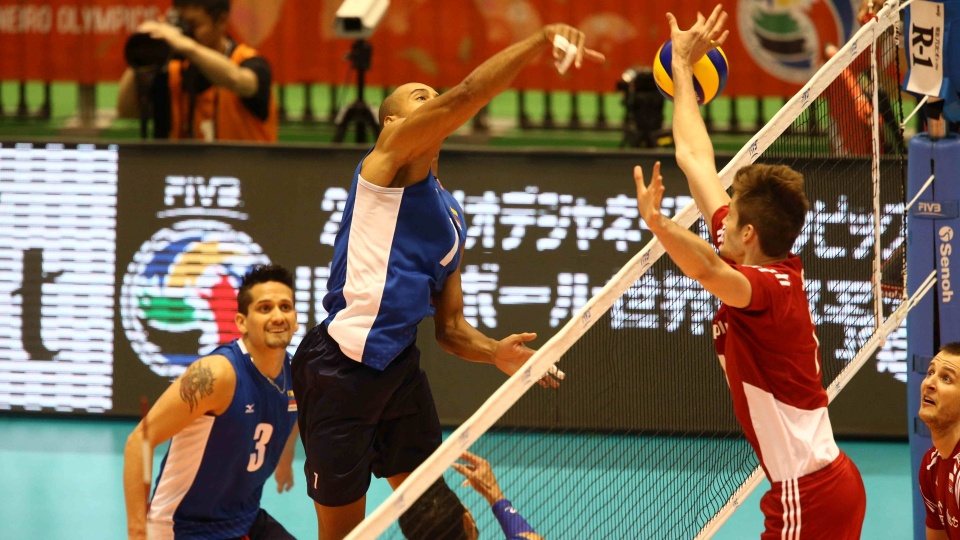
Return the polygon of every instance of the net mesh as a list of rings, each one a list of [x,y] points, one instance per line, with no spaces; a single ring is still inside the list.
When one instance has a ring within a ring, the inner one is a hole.
[[[681,272],[654,242],[637,257],[617,276],[534,359],[539,371],[513,376],[473,417],[466,421],[409,481],[354,532],[354,538],[401,537],[443,538],[434,521],[418,515],[402,534],[395,520],[440,473],[474,515],[482,538],[503,538],[487,502],[448,466],[466,448],[489,461],[504,493],[538,533],[548,538],[690,538],[707,535],[747,495],[759,463],[735,419],[723,373],[713,358],[712,319],[719,302]],[[751,162],[787,165],[803,173],[811,207],[794,251],[803,259],[808,295],[822,348],[824,386],[830,386],[869,343],[876,349],[877,306],[885,319],[902,303],[900,294],[891,294],[875,305],[874,274],[882,276],[884,290],[903,291],[904,193],[904,147],[894,14],[866,26],[821,71],[721,173],[728,186],[736,169]],[[523,392],[558,356],[568,376],[559,390]],[[675,218],[708,239],[706,224],[688,207]]]

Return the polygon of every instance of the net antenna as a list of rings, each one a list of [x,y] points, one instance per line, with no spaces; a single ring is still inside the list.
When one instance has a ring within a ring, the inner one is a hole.
[[[356,85],[357,95],[354,102],[341,108],[334,121],[335,127],[333,142],[342,143],[349,128],[354,125],[357,143],[367,143],[367,129],[372,132],[374,141],[380,134],[380,125],[371,108],[364,100],[365,86],[365,75],[371,66],[372,46],[367,40],[375,31],[389,7],[389,0],[345,0],[337,10],[335,18],[335,32],[338,37],[355,39],[351,49],[345,58],[351,62],[352,68],[356,71],[357,81]]]
[[[435,481],[445,473],[453,463],[483,435],[596,323],[646,274],[666,250],[655,237],[615,275],[541,348],[533,355],[524,368],[513,375],[468,419],[461,424],[422,465],[347,537],[354,540],[379,537]],[[829,86],[849,68],[860,69],[861,54],[874,54],[874,43],[899,23],[899,0],[891,0],[842,47],[796,95],[730,160],[719,174],[725,188],[731,187],[737,170],[760,160],[777,159],[786,138],[797,137],[794,121],[816,124],[814,105]],[[906,300],[889,298],[886,307],[875,301],[872,311],[860,319],[868,319],[868,328],[844,342],[844,350],[836,350],[834,361],[829,373],[824,369],[824,380],[831,401],[862,366],[870,359],[888,335],[898,329],[909,311],[934,285],[936,277],[932,272],[916,293]],[[710,538],[759,483],[763,475],[752,452],[748,448],[734,480],[722,486],[723,494],[703,512],[698,512],[696,523],[681,525],[673,520],[668,532],[675,538]],[[881,164],[878,144],[873,143],[867,151],[873,154],[870,169],[872,202],[872,227],[882,226],[881,217],[895,218],[904,212],[904,194],[885,205],[877,205],[877,170],[890,170],[889,164]],[[614,513],[601,525],[633,521],[642,509],[621,501],[605,511]],[[672,219],[685,228],[694,227],[701,214],[692,202],[674,214]],[[842,291],[848,293],[880,295],[878,250],[872,250],[874,285],[866,283],[865,290]],[[866,137],[889,139],[891,153],[904,152],[896,143],[898,133],[887,137],[878,136],[877,129],[867,126]],[[700,480],[710,484],[720,471],[709,471]],[[862,101],[871,104],[874,112],[882,107],[875,96]],[[821,151],[826,145],[811,139],[811,149]],[[897,302],[898,306],[884,319],[882,310]],[[902,239],[893,242],[889,250],[895,250]],[[824,293],[838,293],[821,284]],[[565,453],[553,448],[546,448],[546,452]],[[834,149],[832,155],[850,155]],[[621,491],[616,496],[624,498],[627,492]],[[721,444],[730,445],[730,440],[720,440]],[[788,159],[798,153],[784,153]],[[871,235],[874,244],[879,244],[875,235]],[[651,537],[667,537],[661,532]],[[873,114],[874,125],[878,122],[877,115]],[[654,469],[660,475],[666,469]],[[878,84],[874,78],[874,93]],[[883,208],[885,216],[877,214]],[[870,156],[862,155],[862,162]]]

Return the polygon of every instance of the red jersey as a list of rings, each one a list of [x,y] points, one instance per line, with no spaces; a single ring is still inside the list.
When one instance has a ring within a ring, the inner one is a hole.
[[[827,409],[828,397],[822,385],[819,346],[805,290],[802,263],[792,252],[786,260],[765,266],[741,265],[726,261],[750,281],[752,289],[750,306],[735,309],[722,303],[714,320],[713,329],[715,347],[729,384],[735,413],[769,480],[774,483],[798,478],[824,468],[836,459],[840,453],[834,439]],[[730,209],[724,206],[713,215],[714,244],[719,248],[724,233],[722,221]]]
[[[935,530],[945,530],[948,539],[960,539],[960,486],[958,482],[960,478],[960,444],[959,442],[948,459],[943,458],[934,446],[924,454],[919,471],[919,486],[925,504],[926,516],[925,522],[927,528]]]

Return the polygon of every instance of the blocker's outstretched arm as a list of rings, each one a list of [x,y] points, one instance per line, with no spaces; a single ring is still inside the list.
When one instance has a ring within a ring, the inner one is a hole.
[[[730,198],[721,184],[716,167],[714,149],[701,115],[693,82],[693,66],[711,49],[723,43],[730,32],[723,29],[728,14],[718,4],[707,19],[698,13],[698,20],[689,30],[681,30],[673,14],[666,14],[671,30],[674,95],[673,136],[675,141],[677,163],[686,175],[691,194],[706,222],[712,227],[711,220],[716,210],[729,204]]]

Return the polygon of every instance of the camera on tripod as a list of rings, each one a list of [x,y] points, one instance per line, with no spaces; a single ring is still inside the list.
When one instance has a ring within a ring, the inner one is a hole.
[[[171,60],[176,58],[170,45],[164,40],[151,37],[148,33],[136,32],[128,38],[124,48],[125,60],[130,67],[136,70],[160,70]],[[193,38],[192,28],[180,18],[178,10],[174,8],[167,11],[166,22],[176,27],[186,36]]]
[[[663,129],[665,99],[656,88],[652,69],[648,67],[632,67],[623,72],[621,79],[616,82],[616,89],[623,94],[622,103],[625,109],[624,128],[624,137],[621,147],[639,147],[654,148],[672,144],[672,131]]]
[[[386,13],[391,0],[345,0],[337,10],[335,18],[335,32],[338,37],[355,39],[354,43],[346,57],[357,74],[357,98],[354,103],[340,109],[334,121],[335,127],[333,141],[338,143],[343,141],[349,127],[353,125],[356,129],[356,142],[365,143],[368,128],[372,133],[374,139],[378,138],[381,127],[371,107],[364,101],[365,73],[371,66],[372,47],[367,40],[374,32]]]

